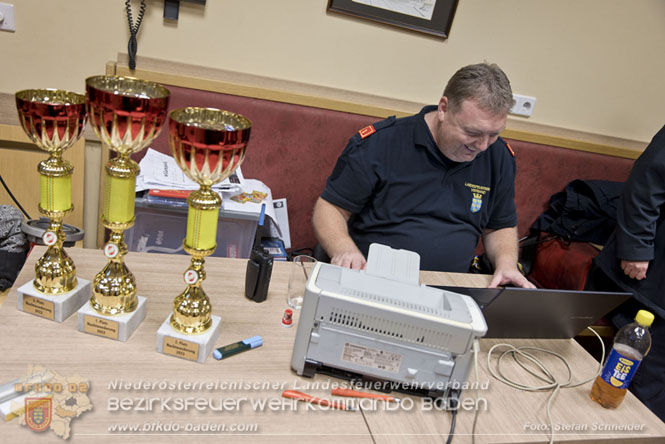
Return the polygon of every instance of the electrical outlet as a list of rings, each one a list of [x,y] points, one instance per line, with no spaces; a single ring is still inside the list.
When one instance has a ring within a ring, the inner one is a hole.
[[[0,3],[0,30],[4,31],[15,32],[14,11],[14,5],[5,3]]]
[[[514,102],[515,102],[513,106],[509,112],[512,114],[528,117],[532,115],[534,107],[535,107],[536,99],[535,97],[526,96],[515,94],[513,94]]]

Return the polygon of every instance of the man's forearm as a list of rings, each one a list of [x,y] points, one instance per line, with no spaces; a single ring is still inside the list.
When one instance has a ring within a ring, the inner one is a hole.
[[[315,205],[313,216],[313,224],[316,236],[319,242],[331,259],[331,263],[351,268],[362,269],[365,265],[365,259],[348,232],[347,223],[351,213],[320,198]]]
[[[348,216],[340,209],[334,206],[323,199],[319,199],[315,206],[313,214],[313,225],[316,237],[323,248],[331,257],[337,252],[349,247],[350,243],[355,245],[348,232],[347,224]]]
[[[510,227],[496,230],[486,230],[483,235],[483,243],[487,254],[495,269],[516,268],[518,259],[518,250],[517,227]]]

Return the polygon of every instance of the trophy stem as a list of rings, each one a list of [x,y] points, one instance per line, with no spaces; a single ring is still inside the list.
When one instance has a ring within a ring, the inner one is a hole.
[[[48,247],[46,252],[37,262],[35,266],[35,279],[32,284],[36,290],[44,294],[55,295],[67,293],[77,287],[76,268],[72,259],[64,252],[63,245],[66,237],[62,228],[63,217],[73,211],[73,206],[71,202],[71,182],[73,171],[73,166],[61,158],[61,151],[56,151],[51,153],[49,158],[40,162],[38,168],[40,176],[40,198],[39,209],[40,213],[48,217],[50,222],[48,227],[43,236],[43,241]]]
[[[201,287],[203,281],[206,277],[204,269],[205,257],[211,255],[216,247],[217,224],[221,205],[221,197],[208,186],[201,186],[200,190],[191,193],[188,199],[188,213],[187,234],[183,244],[184,248],[192,257],[190,266],[184,274],[184,279],[188,286],[180,295],[175,298],[173,305],[174,310],[171,319],[171,326],[178,332],[188,334],[196,334],[205,332],[212,325],[210,300]]]
[[[134,225],[134,200],[136,176],[139,172],[138,164],[129,158],[127,154],[120,154],[106,165],[105,195],[102,222],[105,227],[111,230],[111,235],[104,248],[104,252],[109,261],[106,265],[95,277],[93,287],[93,294],[90,300],[91,307],[100,314],[111,315],[117,315],[134,311],[138,303],[135,278],[124,263],[124,257],[128,251],[127,245],[124,241],[124,231]]]

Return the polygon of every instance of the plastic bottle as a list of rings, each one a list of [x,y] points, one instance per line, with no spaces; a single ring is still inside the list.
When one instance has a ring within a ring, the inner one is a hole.
[[[629,324],[621,328],[615,336],[613,348],[600,374],[596,379],[591,390],[590,397],[604,407],[612,409],[618,407],[624,399],[628,386],[639,366],[641,361],[648,352],[651,346],[651,338],[648,328],[654,320],[654,315],[646,310],[639,310],[635,318],[635,322]]]

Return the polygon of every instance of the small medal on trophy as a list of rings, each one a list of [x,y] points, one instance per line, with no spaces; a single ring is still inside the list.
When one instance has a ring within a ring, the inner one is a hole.
[[[106,165],[104,204],[102,218],[103,225],[111,231],[110,237],[103,249],[109,263],[95,276],[89,304],[85,304],[78,312],[78,327],[80,331],[121,341],[127,341],[146,315],[146,297],[137,296],[136,281],[123,260],[128,251],[123,232],[134,224],[135,186],[140,167],[129,156],[146,147],[159,134],[165,121],[170,93],[168,89],[155,83],[127,77],[96,76],[86,79],[86,100],[90,122],[97,135],[116,155]]]
[[[210,300],[202,288],[206,275],[204,268],[204,258],[215,252],[219,211],[222,201],[220,196],[210,188],[231,175],[244,159],[252,123],[243,116],[218,109],[189,107],[171,111],[169,115],[169,139],[174,159],[189,178],[200,184],[200,189],[190,194],[188,201],[188,215],[186,237],[183,242],[184,249],[192,256],[190,267],[184,273],[186,288],[173,302],[173,313],[169,315],[158,330],[156,347],[158,352],[203,363],[212,350],[221,331],[221,317],[213,315]]]
[[[28,137],[41,149],[49,153],[49,157],[39,163],[38,170],[40,177],[40,195],[39,212],[49,218],[49,226],[41,238],[48,247],[44,254],[35,264],[35,278],[17,290],[17,305],[20,310],[59,322],[62,322],[81,307],[90,296],[90,281],[76,277],[76,269],[73,261],[64,250],[63,245],[66,236],[62,228],[64,216],[74,211],[71,196],[72,177],[74,169],[70,162],[62,158],[63,152],[74,144],[81,136],[86,123],[85,96],[61,90],[48,89],[21,90],[15,94],[19,120]]]

